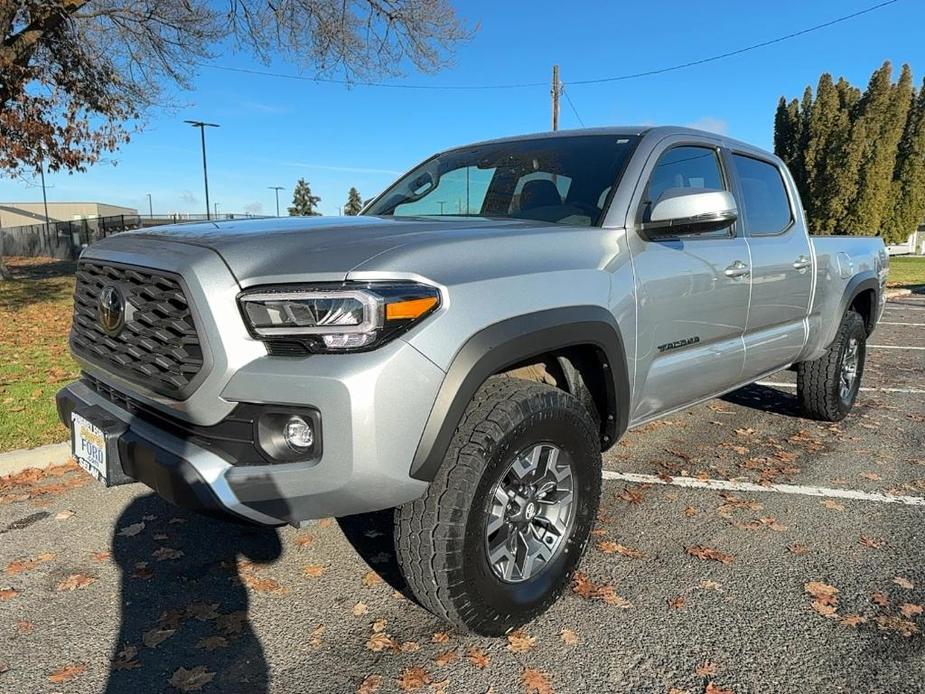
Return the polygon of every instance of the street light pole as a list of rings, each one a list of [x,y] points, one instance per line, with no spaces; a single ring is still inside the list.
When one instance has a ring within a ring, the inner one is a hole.
[[[153,210],[152,197],[151,193],[146,193],[147,196],[149,204],[149,217],[153,219]]]
[[[221,127],[217,124],[200,121],[186,120],[184,122],[189,124],[193,127],[199,127],[201,134],[202,157],[205,189],[205,202],[207,219],[211,219],[209,197],[206,151],[205,136],[205,127]]]
[[[281,186],[271,186],[267,188],[275,190],[276,208],[276,217],[280,217],[279,206],[279,191],[285,188]]]

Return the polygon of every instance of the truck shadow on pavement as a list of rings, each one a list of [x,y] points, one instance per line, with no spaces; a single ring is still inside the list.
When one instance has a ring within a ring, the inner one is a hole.
[[[795,395],[774,388],[753,384],[744,387],[722,396],[720,399],[725,402],[761,411],[799,418],[803,416],[800,409],[799,403]]]
[[[276,560],[283,553],[277,529],[243,525],[179,510],[152,494],[136,498],[126,507],[116,523],[112,544],[112,557],[121,570],[120,610],[122,619],[113,650],[106,692],[138,694],[142,692],[173,691],[179,681],[194,685],[198,677],[215,688],[227,691],[263,692],[269,688],[269,673],[263,647],[253,630],[248,616],[249,600],[245,582],[259,579],[260,565]]]
[[[417,602],[402,575],[394,553],[394,513],[391,509],[376,512],[338,518],[337,522],[346,539],[371,570],[377,574],[391,587],[413,602]]]

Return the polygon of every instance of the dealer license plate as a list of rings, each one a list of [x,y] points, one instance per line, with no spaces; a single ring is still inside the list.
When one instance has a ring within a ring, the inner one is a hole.
[[[78,464],[91,474],[97,480],[105,483],[107,479],[107,467],[105,437],[102,430],[77,413],[72,413],[72,448],[73,454]]]

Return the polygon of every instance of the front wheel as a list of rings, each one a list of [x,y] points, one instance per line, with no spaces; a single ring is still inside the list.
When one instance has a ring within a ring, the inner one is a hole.
[[[423,606],[457,626],[485,635],[501,635],[537,617],[556,600],[571,576],[585,548],[598,508],[601,484],[601,468],[598,432],[586,408],[572,395],[547,385],[512,378],[494,377],[481,388],[467,408],[442,465],[424,497],[395,510],[397,559],[407,583]]]
[[[803,412],[814,419],[833,422],[842,420],[852,409],[859,390],[865,362],[867,332],[863,318],[855,311],[849,310],[843,318],[834,341],[826,353],[817,360],[799,363],[797,371],[797,393]]]

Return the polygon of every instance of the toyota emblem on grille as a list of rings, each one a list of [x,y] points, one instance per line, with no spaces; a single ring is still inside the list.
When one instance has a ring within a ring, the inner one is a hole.
[[[117,334],[124,324],[125,304],[122,294],[116,286],[108,285],[101,290],[98,300],[98,322],[105,332],[111,335]]]

